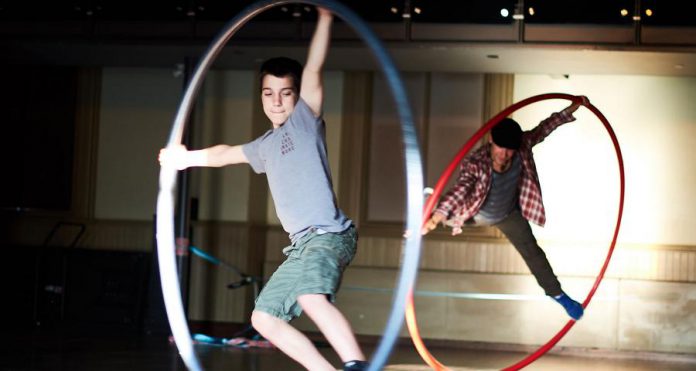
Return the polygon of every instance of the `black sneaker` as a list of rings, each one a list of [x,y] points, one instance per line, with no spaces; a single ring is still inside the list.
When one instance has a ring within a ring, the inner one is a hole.
[[[355,361],[351,361],[344,363],[343,370],[344,371],[363,371],[368,369],[369,365],[368,361],[364,361],[354,360]]]

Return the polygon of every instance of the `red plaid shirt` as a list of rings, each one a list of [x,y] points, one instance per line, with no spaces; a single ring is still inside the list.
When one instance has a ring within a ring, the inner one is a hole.
[[[461,170],[456,184],[448,191],[440,202],[435,212],[445,215],[448,219],[447,224],[456,229],[460,229],[464,222],[476,215],[482,206],[492,184],[492,160],[490,152],[490,144],[488,143],[465,158],[461,165]],[[522,170],[519,183],[519,203],[522,214],[526,219],[538,225],[543,226],[546,220],[540,185],[533,156],[532,149],[535,145],[541,142],[553,131],[562,124],[576,120],[572,114],[565,111],[554,113],[534,128],[523,133],[520,147],[518,151],[522,165]]]

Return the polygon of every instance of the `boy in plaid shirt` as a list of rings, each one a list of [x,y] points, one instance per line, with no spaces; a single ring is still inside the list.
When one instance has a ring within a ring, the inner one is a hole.
[[[516,248],[546,294],[562,305],[571,318],[578,321],[584,313],[582,305],[571,298],[564,292],[548,261],[544,252],[539,246],[532,232],[529,221],[541,226],[546,222],[540,186],[532,152],[533,147],[544,140],[548,135],[561,125],[575,120],[573,114],[580,105],[589,105],[587,97],[582,96],[560,112],[553,114],[531,130],[523,132],[517,122],[508,118],[504,119],[493,128],[488,143],[474,152],[463,161],[457,183],[444,196],[431,216],[422,229],[422,234],[427,234],[442,222],[453,228],[453,235],[461,234],[463,225],[488,225],[497,227]]]

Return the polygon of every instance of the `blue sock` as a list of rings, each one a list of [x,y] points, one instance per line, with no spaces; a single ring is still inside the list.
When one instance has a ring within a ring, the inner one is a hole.
[[[575,320],[579,320],[583,316],[584,312],[582,305],[571,298],[563,292],[561,294],[553,297],[554,300],[563,306],[569,316]]]

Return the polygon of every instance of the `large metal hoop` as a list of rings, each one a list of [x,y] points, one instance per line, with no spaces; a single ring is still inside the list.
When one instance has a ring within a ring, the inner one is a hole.
[[[180,145],[186,120],[192,108],[192,103],[212,62],[233,35],[252,18],[270,8],[290,3],[302,3],[326,8],[345,21],[366,43],[377,60],[385,76],[397,108],[402,130],[407,189],[406,229],[415,233],[408,233],[404,241],[404,255],[391,310],[381,341],[371,359],[370,370],[381,370],[386,363],[403,324],[407,296],[416,279],[421,249],[421,236],[418,232],[422,223],[423,195],[423,175],[420,149],[406,92],[398,71],[386,50],[364,21],[351,10],[338,2],[330,0],[281,1],[259,1],[249,6],[227,23],[211,44],[199,62],[186,89],[175,118],[167,146]],[[167,314],[174,339],[184,362],[189,369],[197,371],[202,369],[194,350],[181,299],[180,286],[176,272],[174,233],[174,197],[177,170],[162,167],[159,178],[160,186],[157,203],[156,238],[162,288]]]

